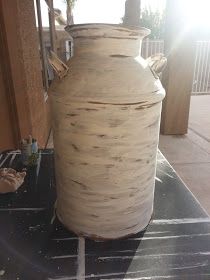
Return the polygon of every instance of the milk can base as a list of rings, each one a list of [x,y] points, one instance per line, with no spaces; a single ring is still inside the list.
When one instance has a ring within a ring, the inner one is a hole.
[[[150,219],[147,225],[142,229],[132,233],[126,234],[128,235],[123,235],[118,237],[112,238],[107,238],[100,236],[99,236],[92,234],[87,234],[83,232],[79,232],[73,229],[69,226],[65,225],[65,224],[62,220],[58,213],[56,213],[56,215],[58,219],[66,228],[68,230],[72,232],[78,236],[79,237],[87,238],[91,240],[98,241],[104,241],[115,240],[127,238],[139,233],[145,231],[149,224],[152,219],[153,213],[152,214]]]

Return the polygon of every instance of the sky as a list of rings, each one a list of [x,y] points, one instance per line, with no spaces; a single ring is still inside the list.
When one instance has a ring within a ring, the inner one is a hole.
[[[99,23],[120,23],[122,18],[124,14],[124,10],[125,0],[77,0],[74,10],[74,20],[75,24],[84,23]],[[183,9],[186,10],[186,15],[189,19],[190,25],[198,24],[204,28],[210,28],[210,20],[209,16],[210,10],[210,0],[183,0]],[[165,6],[166,0],[141,0],[142,9],[146,6],[150,6],[154,10],[162,10]],[[43,26],[49,26],[48,17],[48,9],[45,0],[41,0],[42,14]],[[64,17],[66,16],[66,5],[64,0],[54,0],[54,7],[60,9]]]
[[[74,24],[85,23],[95,23],[99,22],[104,23],[120,23],[122,18],[124,14],[124,10],[125,0],[77,0],[74,10]],[[154,9],[163,9],[165,2],[165,0],[142,0],[142,8],[146,5],[150,5]],[[48,19],[48,10],[45,1],[41,0],[43,26],[49,26]],[[62,12],[64,17],[66,14],[66,8],[64,0],[54,0],[54,8],[59,8]]]

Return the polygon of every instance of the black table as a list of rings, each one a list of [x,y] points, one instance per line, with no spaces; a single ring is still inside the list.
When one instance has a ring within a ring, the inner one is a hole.
[[[106,242],[96,242],[79,237],[64,228],[56,218],[52,224],[54,203],[56,198],[53,159],[53,150],[43,150],[40,155],[40,161],[36,168],[28,170],[24,185],[15,193],[0,195],[0,280],[27,280],[58,279],[62,280],[73,279],[132,279],[137,280],[176,279],[199,280],[210,279],[210,219],[200,205],[160,153],[158,161],[154,212],[153,219],[145,231],[137,234],[129,238]],[[20,155],[14,152],[0,154],[0,167],[6,167],[10,166],[16,169],[21,169]]]

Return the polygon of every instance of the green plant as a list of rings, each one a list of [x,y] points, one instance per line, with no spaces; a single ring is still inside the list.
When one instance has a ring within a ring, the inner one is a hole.
[[[28,166],[35,166],[37,163],[39,156],[39,154],[37,153],[33,153],[29,156],[28,161]]]
[[[146,8],[144,8],[141,13],[141,18],[140,20],[141,26],[148,28],[151,30],[150,38],[153,39],[163,39],[164,34],[165,16],[165,11],[161,12],[159,10],[153,11],[150,6]]]

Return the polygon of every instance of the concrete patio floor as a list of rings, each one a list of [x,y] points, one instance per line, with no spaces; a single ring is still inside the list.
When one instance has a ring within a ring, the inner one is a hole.
[[[204,95],[202,96],[192,96],[191,99],[188,134],[183,136],[169,136],[161,135],[159,147],[161,151],[188,187],[208,213],[210,216],[210,95]]]
[[[192,96],[191,102],[188,134],[183,136],[170,136],[160,135],[160,142],[159,147],[161,151],[176,171],[181,178],[208,213],[210,216],[210,95],[204,95],[202,96]],[[48,148],[52,148],[53,146],[52,134],[48,143]]]

